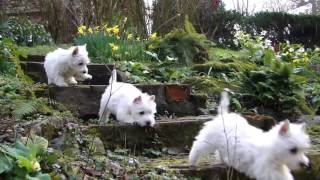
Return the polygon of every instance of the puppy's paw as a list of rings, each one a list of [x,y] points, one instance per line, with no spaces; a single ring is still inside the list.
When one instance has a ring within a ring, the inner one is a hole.
[[[69,83],[71,84],[69,85],[77,85],[79,83],[75,80],[73,79],[72,80],[71,79]]]
[[[92,79],[92,75],[88,74],[84,74],[84,78],[90,80]]]

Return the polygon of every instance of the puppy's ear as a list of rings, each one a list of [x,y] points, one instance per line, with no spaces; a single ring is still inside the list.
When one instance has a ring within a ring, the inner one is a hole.
[[[155,101],[155,95],[151,95],[150,98],[151,101]]]
[[[138,104],[142,102],[142,100],[141,96],[136,97],[133,101],[133,103]]]
[[[75,56],[79,53],[79,49],[78,46],[76,47],[75,48],[72,53],[73,56]]]
[[[285,120],[282,124],[280,129],[279,132],[280,135],[287,135],[289,131],[289,124],[290,124],[289,120]]]

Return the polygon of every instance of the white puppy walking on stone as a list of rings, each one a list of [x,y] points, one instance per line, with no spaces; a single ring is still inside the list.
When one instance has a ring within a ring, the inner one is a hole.
[[[99,116],[103,121],[108,122],[110,114],[114,114],[119,122],[135,124],[136,122],[140,126],[153,126],[155,123],[155,119],[154,115],[156,111],[155,95],[150,95],[143,93],[133,85],[128,83],[117,82],[117,74],[115,69],[114,69],[110,78],[108,86],[102,96],[100,105]]]
[[[302,167],[306,167],[310,168],[310,162],[304,153],[310,145],[309,136],[305,133],[304,124],[292,124],[287,120],[280,123],[267,132],[265,132],[248,124],[247,120],[235,113],[228,113],[229,99],[226,91],[222,95],[219,109],[219,113],[216,118],[206,123],[194,142],[189,155],[189,161],[190,165],[196,165],[198,160],[202,155],[218,151],[221,161],[252,178],[259,180],[292,180],[294,179],[290,171],[298,169]]]
[[[54,84],[58,86],[64,86],[75,85],[79,82],[76,81],[83,81],[87,79],[92,79],[92,76],[88,72],[87,64],[89,64],[90,60],[88,57],[88,53],[86,49],[86,45],[81,45],[83,46],[78,46],[72,47],[68,49],[63,49],[59,48],[56,50],[47,54],[45,58],[44,66],[47,76],[48,80],[48,84]]]

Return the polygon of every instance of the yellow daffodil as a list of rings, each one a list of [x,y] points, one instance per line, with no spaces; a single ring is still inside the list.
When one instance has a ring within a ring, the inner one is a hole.
[[[134,37],[133,36],[130,32],[128,35],[127,33],[127,39],[130,40]]]
[[[136,40],[139,41],[140,41],[140,37],[137,37]]]
[[[88,31],[89,33],[93,33],[93,29],[90,27],[89,26]]]
[[[106,32],[109,33],[112,31],[112,28],[109,28],[105,29]]]
[[[79,26],[78,29],[78,34],[82,34],[81,35],[85,34],[86,26],[82,25],[83,26]]]
[[[112,28],[112,32],[116,35],[118,35],[120,30],[118,27],[118,26],[119,25],[115,26]]]
[[[149,38],[152,40],[156,40],[157,38],[157,33],[152,33]]]
[[[94,31],[99,31],[100,30],[100,26],[96,26],[94,29],[96,30]]]
[[[116,51],[119,49],[119,46],[114,44],[115,43],[109,43],[109,45],[114,53]]]

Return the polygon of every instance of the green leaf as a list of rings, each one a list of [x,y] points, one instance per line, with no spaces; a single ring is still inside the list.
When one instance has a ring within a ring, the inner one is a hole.
[[[51,180],[51,177],[47,174],[38,173],[35,177],[30,177],[32,176],[27,175],[27,180]]]
[[[28,160],[27,158],[22,156],[18,156],[17,159],[18,166],[21,167],[26,168],[26,169],[29,173],[34,171],[33,168],[32,160],[31,162],[29,158]]]
[[[3,153],[4,154],[0,155],[0,174],[4,173],[2,172],[7,172],[12,170],[13,166],[13,160],[9,157],[8,157]]]
[[[33,134],[28,137],[30,138],[24,137],[21,138],[21,139],[26,145],[28,147],[32,149],[32,147],[36,145],[39,146],[40,146],[41,150],[43,150],[47,149],[48,145],[48,140],[47,140],[44,138]]]

